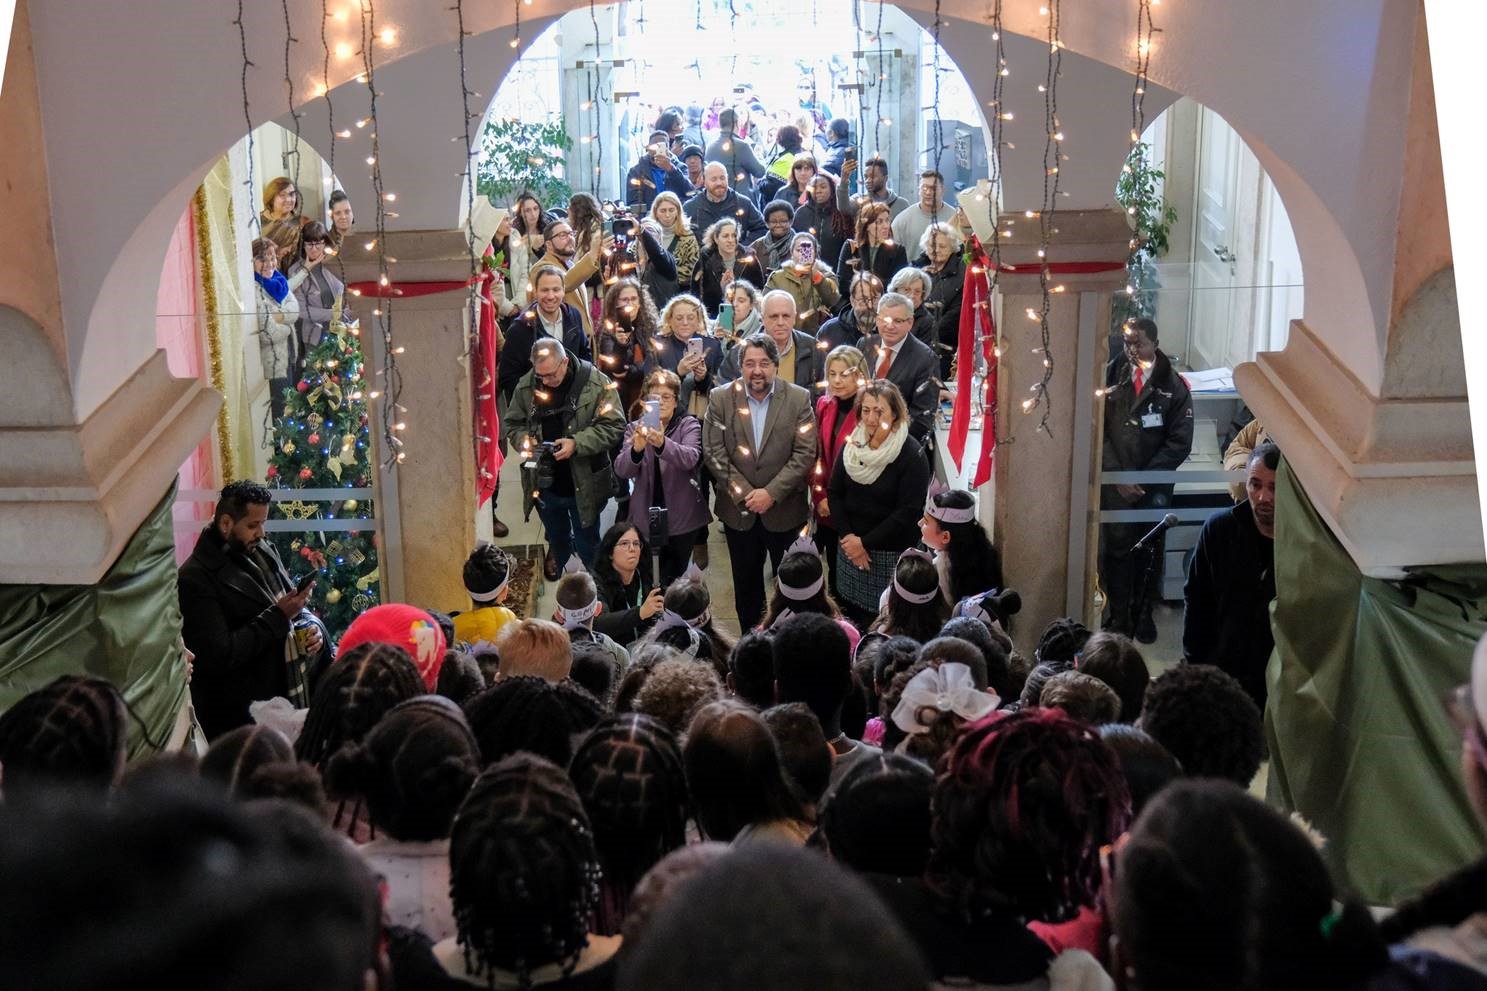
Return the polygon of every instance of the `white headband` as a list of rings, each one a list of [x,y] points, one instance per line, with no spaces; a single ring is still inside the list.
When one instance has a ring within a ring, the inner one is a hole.
[[[500,551],[506,562],[506,577],[495,588],[484,591],[475,590],[466,584],[467,593],[474,602],[481,603],[495,602],[501,594],[508,588],[513,570],[513,563],[510,555],[503,551]],[[482,541],[481,547],[487,543]]]
[[[930,591],[923,593],[915,593],[908,590],[898,581],[896,565],[892,585],[893,590],[902,598],[913,604],[927,604],[942,593],[937,583]],[[900,562],[906,557],[914,556],[922,558],[932,563],[933,559],[929,554],[917,548],[909,548],[900,554],[898,561]]]
[[[926,497],[924,513],[940,522],[950,524],[957,524],[973,522],[976,518],[977,510],[977,501],[972,493],[972,505],[966,508],[942,507],[934,503],[935,496],[942,492],[952,491],[944,486],[931,486]]]
[[[819,593],[824,586],[826,575],[825,565],[823,561],[822,572],[815,581],[806,586],[792,586],[786,583],[784,579],[776,574],[776,582],[780,594],[793,601],[807,601]],[[803,532],[786,550],[785,556],[795,553],[807,553],[820,559],[818,549],[807,533]]]
[[[558,607],[558,612],[563,618],[563,627],[568,630],[578,629],[586,626],[599,612],[599,601],[597,597],[593,601],[584,606],[573,608]]]
[[[706,622],[707,618],[706,612],[696,619],[689,621],[673,610],[664,609],[660,620],[650,632],[653,638],[669,629],[680,628],[687,631],[689,640],[689,647],[682,653],[691,658],[695,658],[701,645],[701,639],[694,625]]]

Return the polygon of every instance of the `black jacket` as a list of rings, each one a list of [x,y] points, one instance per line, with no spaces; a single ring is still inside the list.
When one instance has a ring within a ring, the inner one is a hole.
[[[178,571],[178,592],[184,645],[196,655],[190,686],[195,712],[209,739],[250,722],[248,703],[285,695],[289,689],[285,650],[291,622],[274,603],[293,584],[270,543],[259,543],[274,573],[266,575],[242,552],[229,550],[214,526],[204,527],[190,556]]]
[[[794,374],[790,381],[810,392],[813,399],[822,393],[819,383],[824,377],[825,352],[814,337],[800,330],[792,330],[792,348],[794,352]],[[726,384],[741,378],[742,347],[736,346],[726,353],[714,378],[716,384]]]
[[[911,422],[911,433],[923,443],[933,430],[933,415],[939,400],[939,387],[936,381],[939,363],[927,345],[910,335],[905,340],[888,372],[887,379],[898,387],[909,409]],[[881,337],[876,333],[862,339],[859,345],[867,361],[870,374],[875,375],[881,358],[880,349]]]
[[[685,203],[684,210],[692,229],[700,239],[711,225],[721,219],[733,219],[739,222],[742,232],[739,239],[741,249],[766,233],[767,227],[757,206],[748,198],[730,189],[721,202],[715,204],[703,190]]]
[[[920,443],[911,435],[905,442],[897,458],[886,467],[875,482],[865,485],[852,480],[845,467],[845,452],[835,461],[828,488],[828,503],[833,527],[841,534],[857,534],[866,549],[901,551],[916,545],[920,538],[919,523],[923,510],[924,495],[930,483],[930,468]]]
[[[1146,375],[1140,395],[1134,393],[1130,364],[1123,352],[1107,364],[1102,468],[1108,471],[1175,470],[1186,460],[1191,450],[1194,429],[1193,406],[1190,391],[1165,354],[1158,349],[1153,366]]]
[[[909,264],[904,246],[896,244],[890,247],[886,245],[879,247],[870,266],[867,260],[868,250],[865,246],[858,252],[854,241],[849,240],[843,243],[837,262],[838,283],[844,298],[848,298],[853,276],[860,270],[872,271],[886,289],[894,274]]]
[[[826,354],[836,347],[844,344],[857,346],[864,335],[864,329],[869,333],[875,332],[875,327],[862,328],[858,322],[856,314],[848,304],[837,316],[823,323],[817,333],[817,341],[826,343]]]
[[[537,305],[534,301],[528,308],[511,319],[506,329],[498,360],[498,383],[500,390],[508,399],[521,377],[531,370],[531,348],[537,337],[547,336],[537,311]],[[583,360],[592,362],[593,358],[589,339],[584,331],[581,316],[576,308],[566,303],[562,305],[563,343],[565,347]]]
[[[721,280],[723,260],[716,250],[708,250],[703,252],[694,268],[691,292],[701,298],[709,318],[716,318],[723,299]],[[739,245],[740,254],[735,258],[734,277],[747,280],[757,288],[762,290],[765,280],[761,263],[751,255],[743,254],[747,249],[744,244]]]
[[[928,272],[928,257],[922,256],[914,263],[925,270],[930,276],[932,284],[931,290],[925,300],[926,309],[934,316],[935,333],[934,340],[946,350],[937,350],[937,354],[947,358],[957,348],[965,273],[964,259],[958,253],[951,255],[939,272]]]
[[[797,208],[792,223],[793,230],[812,233],[820,246],[816,256],[829,265],[840,259],[841,249],[847,238],[833,232],[831,225],[832,218],[836,213],[834,201],[825,207],[819,206],[813,200],[809,201]],[[845,299],[850,287],[850,284],[843,284],[839,287]]]
[[[655,621],[655,617],[649,620],[641,619],[639,608],[650,588],[644,577],[648,569],[648,562],[643,563],[629,587],[621,585],[617,574],[611,572],[594,574],[596,587],[603,609],[593,622],[593,629],[610,637],[622,646],[628,646],[643,635]]]
[[[1185,586],[1183,649],[1185,662],[1213,664],[1236,678],[1263,711],[1266,698],[1265,672],[1274,644],[1268,608],[1276,593],[1274,570],[1274,540],[1264,537],[1256,526],[1251,505],[1246,501],[1211,515],[1200,532]]]
[[[649,207],[659,192],[668,191],[675,193],[684,203],[693,192],[693,188],[687,177],[687,168],[672,155],[672,169],[663,175],[662,188],[658,189],[654,181],[651,157],[647,154],[628,171],[626,183],[626,203],[633,206]]]
[[[675,259],[647,229],[637,225],[636,232],[648,259],[647,269],[638,278],[650,294],[658,312],[680,291]]]

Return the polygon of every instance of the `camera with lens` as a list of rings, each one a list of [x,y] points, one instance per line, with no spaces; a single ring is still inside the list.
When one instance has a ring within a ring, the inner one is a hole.
[[[538,491],[545,491],[553,486],[557,470],[557,461],[554,453],[555,449],[555,442],[543,441],[536,453],[535,466],[535,486]]]

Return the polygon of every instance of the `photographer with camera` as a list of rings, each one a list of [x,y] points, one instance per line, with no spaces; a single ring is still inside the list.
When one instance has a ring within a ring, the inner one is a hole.
[[[626,204],[645,210],[660,192],[671,191],[684,201],[693,193],[693,187],[687,176],[687,171],[669,150],[670,136],[664,131],[656,131],[651,134],[642,158],[628,172],[626,184]]]
[[[627,519],[645,535],[659,563],[660,587],[666,587],[686,570],[697,530],[706,526],[710,519],[696,470],[701,458],[701,422],[695,417],[679,409],[681,382],[675,373],[659,368],[646,376],[641,398],[632,412],[636,417],[625,429],[624,440],[613,467],[618,477],[634,480]]]
[[[530,347],[531,369],[519,379],[511,399],[506,427],[521,453],[526,517],[535,505],[542,520],[549,548],[543,571],[549,582],[557,579],[560,566],[574,551],[591,567],[599,540],[598,519],[612,492],[612,476],[609,453],[622,435],[625,423],[610,378],[551,338],[538,338]]]

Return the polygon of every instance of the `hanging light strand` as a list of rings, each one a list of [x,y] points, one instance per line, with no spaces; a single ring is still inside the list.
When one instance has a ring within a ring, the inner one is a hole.
[[[334,121],[334,109],[330,93],[329,69],[331,54],[327,31],[329,18],[328,0],[321,0],[322,15],[320,33],[323,51],[322,78],[323,98],[326,104],[329,135],[327,166],[333,177],[335,173],[335,155],[337,138]]]
[[[1144,110],[1144,99],[1147,88],[1153,36],[1155,30],[1152,19],[1152,0],[1137,0],[1138,10],[1136,41],[1135,80],[1131,99],[1132,121],[1130,143],[1132,148],[1139,144],[1144,130],[1145,119]]]
[[[932,67],[933,158],[926,161],[926,168],[940,171],[940,164],[945,146],[943,139],[943,122],[940,110],[941,66],[941,46],[940,39],[942,23],[940,0],[935,0],[932,32],[933,36]]]
[[[390,287],[386,247],[387,193],[383,182],[374,58],[374,41],[377,37],[375,0],[358,0],[361,26],[362,75],[369,94],[369,117],[371,148],[371,179],[375,200],[375,244],[379,286]],[[378,298],[379,305],[373,313],[378,317],[382,344],[383,378],[380,415],[381,430],[386,455],[383,461],[384,469],[404,461],[403,441],[400,437],[399,402],[402,385],[393,333],[393,293]]]
[[[874,129],[874,145],[873,155],[880,155],[882,150],[881,129],[883,120],[882,111],[882,103],[883,89],[887,79],[882,31],[883,31],[884,0],[878,0],[876,31],[875,35],[877,58],[876,70],[878,75],[876,90],[876,99]],[[859,160],[865,162],[865,157]]]
[[[248,226],[255,236],[261,233],[260,211],[256,204],[254,169],[254,127],[251,115],[247,78],[249,69],[256,66],[248,57],[247,46],[247,35],[244,19],[244,0],[237,0],[237,16],[232,23],[238,28],[242,60],[241,81],[241,90],[247,138],[247,177],[245,183],[248,190],[249,214]]]
[[[470,276],[469,303],[470,323],[467,352],[477,351],[479,347],[478,320],[479,288],[475,280],[479,266],[473,218],[476,190],[476,177],[473,165],[474,153],[470,123],[477,115],[471,112],[470,99],[475,94],[469,89],[466,56],[466,39],[470,34],[465,25],[463,0],[456,0],[453,10],[457,21],[457,51],[462,112],[462,130],[465,156],[463,173],[466,202],[466,229]]]
[[[589,0],[589,11],[593,34],[594,52],[588,80],[588,99],[593,117],[593,126],[590,132],[594,166],[590,179],[591,194],[598,198],[603,168],[604,142],[600,103],[604,101],[601,89],[600,64],[601,38],[595,0]]]
[[[513,37],[510,43],[510,47],[514,49],[519,49],[521,42],[521,14],[522,0],[513,0],[514,8],[514,20]]]
[[[992,92],[991,148],[989,158],[989,167],[993,200],[989,207],[993,218],[991,243],[988,247],[991,262],[989,300],[994,298],[997,289],[1001,262],[1001,238],[997,229],[1000,222],[1000,206],[1004,199],[1002,186],[1003,180],[1002,166],[1004,81],[1008,73],[1005,52],[1002,0],[994,0],[991,17],[996,69],[993,77]]]
[[[1054,371],[1054,358],[1051,347],[1050,315],[1053,290],[1051,283],[1049,252],[1052,236],[1057,231],[1054,226],[1062,157],[1061,147],[1062,135],[1057,106],[1057,85],[1060,73],[1062,45],[1060,39],[1060,0],[1047,0],[1048,26],[1047,33],[1048,55],[1045,83],[1045,146],[1043,158],[1043,196],[1039,219],[1039,245],[1041,305],[1037,312],[1044,369],[1039,382],[1033,387],[1031,405],[1024,404],[1024,411],[1042,408],[1038,431],[1048,433],[1052,409],[1048,390]]]
[[[286,88],[288,108],[293,124],[293,138],[290,154],[293,159],[292,178],[300,206],[300,214],[303,214],[304,198],[301,188],[301,156],[300,151],[301,129],[301,114],[295,106],[295,90],[293,77],[291,71],[291,48],[299,40],[293,36],[288,0],[281,0],[285,34],[284,59],[284,77]]]

